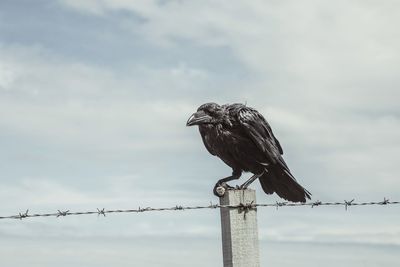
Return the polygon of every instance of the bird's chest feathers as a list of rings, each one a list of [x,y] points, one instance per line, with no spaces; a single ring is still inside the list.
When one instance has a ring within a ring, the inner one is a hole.
[[[211,126],[205,131],[204,132],[206,140],[214,142],[218,141],[222,136],[224,133],[224,132],[221,125],[214,125],[216,126]]]
[[[229,150],[229,147],[237,141],[233,133],[228,129],[219,123],[218,125],[213,125],[204,131],[203,130],[204,142],[210,145],[213,149],[216,154],[220,154],[220,152],[224,151]]]

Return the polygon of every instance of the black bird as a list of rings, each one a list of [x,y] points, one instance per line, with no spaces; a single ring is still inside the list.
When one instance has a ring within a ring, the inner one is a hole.
[[[215,103],[207,103],[202,105],[198,108],[197,112],[191,115],[187,122],[186,126],[198,125],[203,142],[208,151],[213,155],[218,157],[232,168],[232,175],[219,180],[214,187],[214,194],[218,196],[217,189],[219,186],[231,188],[226,182],[240,178],[242,172],[250,172],[254,174],[250,179],[240,186],[240,188],[246,188],[254,181],[258,178],[265,193],[270,194],[276,192],[280,197],[289,201],[298,202],[305,202],[306,198],[310,199],[311,193],[309,192],[299,184],[291,173],[287,165],[282,157],[283,151],[281,145],[274,135],[270,126],[263,116],[256,110],[241,104],[227,104],[221,106]]]

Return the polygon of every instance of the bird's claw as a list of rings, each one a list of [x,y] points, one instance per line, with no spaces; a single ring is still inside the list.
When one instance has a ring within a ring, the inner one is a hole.
[[[237,190],[243,190],[247,188],[247,185],[246,187],[243,183],[242,185],[236,185],[235,188]]]
[[[214,195],[218,197],[222,197],[225,194],[226,190],[230,190],[235,188],[231,186],[224,182],[221,183],[219,182],[218,181],[214,187],[213,191]]]
[[[244,184],[240,185],[236,185],[235,189],[238,190],[244,190],[248,188],[248,185]]]

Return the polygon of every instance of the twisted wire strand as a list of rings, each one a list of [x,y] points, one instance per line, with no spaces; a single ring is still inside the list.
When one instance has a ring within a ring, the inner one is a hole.
[[[80,211],[76,212],[68,210],[64,211],[59,210],[53,213],[43,213],[29,214],[29,209],[21,213],[21,212],[16,215],[4,216],[0,216],[0,219],[22,219],[38,217],[56,217],[75,216],[97,214],[98,216],[103,215],[104,217],[108,214],[117,213],[132,213],[153,212],[157,211],[161,212],[166,211],[179,211],[188,210],[211,209],[221,209],[225,208],[234,209],[239,209],[239,211],[244,211],[245,213],[250,210],[255,209],[258,207],[274,207],[278,209],[282,207],[293,207],[308,206],[312,208],[320,206],[344,206],[346,211],[351,206],[370,206],[375,205],[379,206],[400,204],[400,201],[390,201],[384,197],[384,201],[356,202],[353,199],[349,201],[345,200],[342,202],[323,202],[319,201],[304,203],[281,202],[261,204],[253,203],[241,203],[237,205],[229,205],[213,204],[211,201],[210,205],[200,206],[186,206],[178,205],[171,207],[163,207],[159,208],[147,207],[143,208],[139,207],[136,209],[116,209],[106,210],[105,208],[89,211]]]

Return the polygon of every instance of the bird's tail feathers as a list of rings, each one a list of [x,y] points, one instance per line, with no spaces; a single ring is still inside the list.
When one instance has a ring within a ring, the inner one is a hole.
[[[300,185],[289,171],[282,168],[278,166],[270,166],[266,172],[259,179],[262,187],[265,193],[270,194],[276,192],[278,196],[286,200],[294,202],[306,202],[306,198],[311,199],[311,193],[304,188]]]

